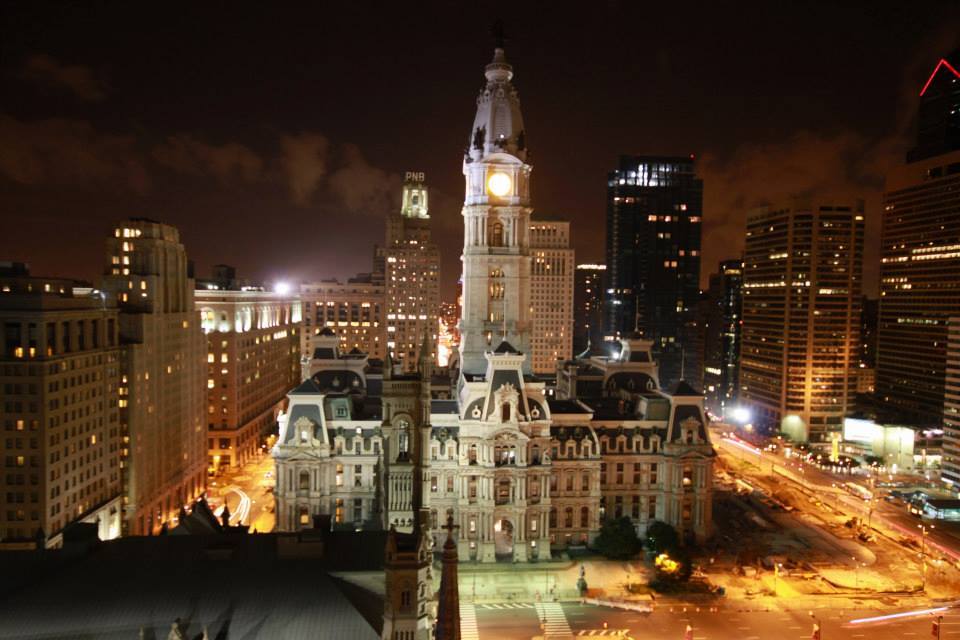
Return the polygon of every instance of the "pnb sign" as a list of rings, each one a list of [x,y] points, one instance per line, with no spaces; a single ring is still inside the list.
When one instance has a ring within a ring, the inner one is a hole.
[[[425,183],[425,172],[406,171],[408,172],[405,172],[404,183]]]

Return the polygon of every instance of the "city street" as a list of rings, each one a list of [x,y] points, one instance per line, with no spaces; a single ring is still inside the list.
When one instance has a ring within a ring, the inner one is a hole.
[[[267,451],[259,458],[239,469],[226,471],[209,482],[208,489],[208,500],[219,515],[219,507],[225,502],[231,512],[231,524],[248,524],[251,532],[255,531],[261,533],[271,532],[275,525],[273,489],[274,485],[274,462]]]
[[[694,640],[795,640],[810,639],[814,622],[808,610],[760,611],[740,611],[733,607],[716,608],[663,604],[650,615],[574,603],[548,605],[562,615],[562,620],[547,610],[548,632],[549,637],[562,637],[562,630],[568,626],[570,635],[576,637],[621,635],[638,640],[683,640],[686,625],[692,626]],[[929,613],[879,622],[850,624],[854,620],[895,613],[891,611],[846,610],[819,608],[812,611],[821,624],[821,637],[825,640],[856,638],[875,640],[899,640],[903,638],[930,637],[933,615]],[[495,604],[465,604],[461,605],[462,635],[464,640],[486,639],[523,640],[542,635],[538,613],[541,606],[530,603]],[[939,613],[943,616],[941,638],[960,638],[960,613],[948,611]]]
[[[930,523],[908,513],[902,501],[894,504],[881,500],[874,500],[872,514],[867,502],[852,495],[841,488],[842,482],[855,481],[866,486],[866,481],[861,477],[833,474],[801,461],[797,458],[788,459],[777,453],[762,451],[749,443],[724,437],[716,427],[712,432],[713,440],[724,452],[741,461],[755,466],[761,472],[781,475],[798,482],[810,490],[820,493],[828,503],[852,515],[856,515],[876,528],[884,527],[892,532],[914,538],[918,544],[923,543],[956,560],[960,560],[960,540],[954,535],[957,528],[953,523],[942,524],[928,531],[925,542],[921,540],[921,531],[917,525]]]

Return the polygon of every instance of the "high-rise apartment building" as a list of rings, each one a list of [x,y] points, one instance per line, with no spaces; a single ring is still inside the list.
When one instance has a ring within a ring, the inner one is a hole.
[[[356,278],[352,278],[345,284],[335,280],[329,280],[302,284],[301,289],[301,300],[303,308],[303,329],[301,333],[301,351],[304,357],[312,358],[318,345],[317,341],[324,328],[330,328],[340,339],[340,350],[345,353],[355,350],[368,355],[372,359],[383,359],[386,353],[385,297],[383,284],[373,280],[368,273]]]
[[[124,441],[125,525],[128,534],[141,535],[154,532],[205,491],[207,458],[205,383],[206,379],[206,346],[194,300],[194,281],[188,270],[187,254],[175,227],[139,217],[122,222],[106,242],[107,263],[102,287],[109,303],[119,306],[119,329],[123,350],[119,396],[121,431]]]
[[[742,315],[741,311],[743,291],[743,260],[735,259],[720,262],[717,271],[711,275],[703,306],[704,312],[701,321],[704,338],[704,391],[708,405],[720,416],[738,398]]]
[[[855,370],[859,361],[859,338],[864,220],[864,202],[836,202],[825,200],[794,200],[783,205],[761,208],[748,215],[743,280],[743,323],[740,376],[740,400],[752,407],[756,423],[771,425],[779,423],[783,432],[798,441],[824,442],[842,429],[843,419],[855,400],[856,379]]]
[[[59,546],[63,528],[73,521],[96,522],[101,540],[120,535],[123,486],[120,465],[122,442],[117,395],[121,380],[117,309],[107,308],[102,298],[90,289],[74,291],[73,280],[32,276],[25,264],[0,262],[0,327],[3,351],[0,355],[0,422],[3,426],[3,472],[0,476],[0,541],[39,540],[41,531],[47,546]]]
[[[586,350],[588,346],[599,349],[603,342],[603,305],[605,284],[605,276],[606,266],[602,264],[578,264],[574,276],[574,324],[573,351],[579,354]]]
[[[952,488],[960,487],[960,316],[952,316],[948,324],[948,341],[945,380],[945,394],[943,422],[944,433],[943,438],[943,447],[941,467],[941,478],[945,481],[952,483]]]
[[[406,172],[400,211],[388,215],[386,227],[386,243],[382,250],[386,312],[387,348],[405,372],[416,371],[418,352],[426,332],[430,337],[430,344],[435,345],[438,332],[438,317],[440,301],[440,249],[432,240],[428,201],[428,192],[423,172]],[[436,360],[436,352],[431,355]]]
[[[605,334],[612,337],[627,336],[637,332],[654,343],[654,354],[660,364],[660,377],[665,388],[669,388],[685,375],[699,368],[699,354],[696,345],[696,309],[699,298],[699,282],[703,183],[696,175],[693,157],[620,156],[618,168],[609,174],[607,193],[607,226],[606,249],[607,283]]]
[[[532,220],[529,229],[531,260],[530,296],[533,313],[532,356],[532,371],[541,374],[555,373],[557,360],[569,360],[572,355],[575,250],[570,247],[570,223],[565,221]]]
[[[955,286],[960,277],[960,79],[956,76],[960,56],[956,53],[939,62],[921,92],[917,144],[907,155],[908,163],[892,170],[886,179],[881,237],[880,309],[877,333],[876,398],[881,408],[889,411],[896,420],[916,427],[939,426],[942,419],[948,319],[960,313],[960,290]]]
[[[278,416],[286,401],[286,393],[301,382],[301,303],[296,294],[271,292],[249,288],[242,290],[200,288],[195,291],[196,304],[200,312],[202,330],[206,338],[207,444],[209,466],[214,469],[241,465],[257,456],[263,439],[276,425]]]

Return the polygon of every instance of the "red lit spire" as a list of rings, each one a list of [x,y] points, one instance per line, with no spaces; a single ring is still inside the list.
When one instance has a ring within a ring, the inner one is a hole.
[[[950,71],[958,78],[960,78],[960,74],[945,58],[941,58],[922,89],[919,96],[923,96],[929,87],[935,77],[942,67],[946,67]]]

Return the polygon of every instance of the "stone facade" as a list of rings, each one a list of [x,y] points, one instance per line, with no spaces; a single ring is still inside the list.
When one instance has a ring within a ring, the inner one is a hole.
[[[713,450],[709,442],[702,396],[681,381],[669,394],[661,390],[651,342],[632,338],[620,340],[617,356],[585,356],[559,363],[556,398],[550,397],[545,381],[531,376],[529,173],[526,145],[511,68],[498,48],[478,103],[478,111],[463,167],[468,182],[465,202],[464,295],[459,376],[444,400],[432,388],[432,342],[423,340],[417,373],[401,373],[388,357],[382,368],[364,355],[343,352],[331,329],[318,334],[314,357],[305,367],[305,382],[290,394],[290,411],[281,418],[280,440],[274,450],[277,468],[277,523],[281,532],[311,526],[315,515],[332,514],[335,528],[389,528],[402,533],[415,533],[422,504],[424,530],[438,549],[445,541],[443,522],[459,528],[456,553],[462,562],[529,561],[550,556],[554,549],[590,543],[606,518],[629,516],[641,535],[654,519],[669,522],[688,540],[702,541],[710,535]]]

